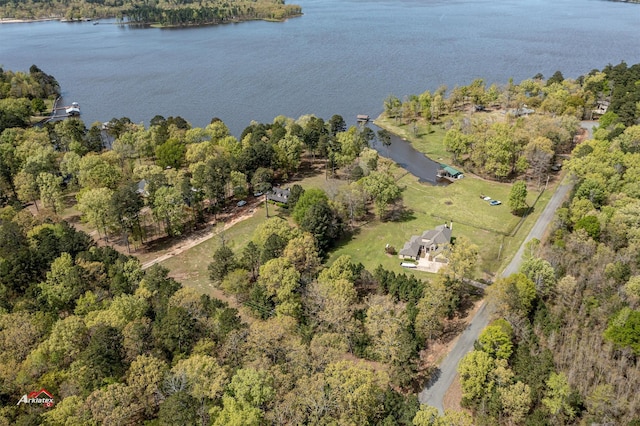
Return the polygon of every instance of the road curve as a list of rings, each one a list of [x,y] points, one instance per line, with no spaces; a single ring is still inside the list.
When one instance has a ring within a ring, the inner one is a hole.
[[[421,404],[425,404],[435,407],[442,413],[444,412],[443,402],[445,394],[451,385],[457,373],[457,367],[462,357],[472,350],[475,341],[481,332],[489,323],[493,309],[485,300],[470,322],[468,326],[458,338],[453,348],[441,363],[433,380],[419,393],[419,400]],[[560,185],[539,217],[512,260],[502,272],[503,277],[509,276],[519,270],[526,243],[534,238],[542,239],[546,229],[553,219],[555,212],[566,198],[573,185],[571,178],[567,176]]]

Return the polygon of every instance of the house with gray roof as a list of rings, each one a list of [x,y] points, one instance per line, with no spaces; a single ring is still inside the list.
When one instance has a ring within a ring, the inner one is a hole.
[[[427,230],[421,235],[412,237],[399,252],[400,259],[412,259],[418,261],[419,263],[423,260],[430,262],[436,261],[442,263],[447,263],[446,257],[444,259],[443,253],[450,245],[452,234],[452,224],[449,225],[446,224],[437,226],[435,229]]]
[[[136,187],[136,191],[140,196],[145,197],[145,198],[149,196],[149,193],[146,188],[147,184],[147,182],[144,178],[137,183]]]
[[[290,190],[276,187],[273,187],[267,194],[267,199],[277,202],[287,204],[290,196]]]

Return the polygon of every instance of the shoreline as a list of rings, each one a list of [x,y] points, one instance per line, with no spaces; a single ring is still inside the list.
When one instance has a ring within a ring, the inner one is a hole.
[[[0,24],[8,24],[29,23],[36,22],[57,21],[55,20],[59,21],[63,18],[43,18],[29,19],[7,18],[0,18]]]
[[[202,26],[209,26],[229,24],[234,24],[253,21],[277,22],[285,22],[289,19],[303,16],[303,13],[302,13],[279,19],[260,18],[244,19],[239,19],[221,22],[215,22],[186,25],[164,25],[156,23],[146,23],[122,22],[117,24],[124,25],[131,25],[146,26],[152,28],[177,29],[182,28],[190,28]],[[41,22],[58,21],[68,23],[98,21],[102,19],[114,19],[112,18],[85,18],[74,20],[66,20],[61,17],[50,17],[48,18],[21,19],[17,18],[0,18],[0,24],[17,24]]]

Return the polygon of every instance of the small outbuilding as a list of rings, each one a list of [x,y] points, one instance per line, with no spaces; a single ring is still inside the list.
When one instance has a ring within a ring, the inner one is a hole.
[[[287,204],[290,196],[290,190],[288,189],[273,187],[267,194],[267,199],[280,203]]]
[[[464,177],[464,173],[452,167],[445,164],[441,164],[442,168],[438,170],[437,178],[440,178],[449,180],[460,179]]]

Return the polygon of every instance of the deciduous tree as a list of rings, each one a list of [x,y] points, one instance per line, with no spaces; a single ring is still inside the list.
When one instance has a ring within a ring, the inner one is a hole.
[[[516,181],[512,186],[510,193],[508,205],[512,213],[518,215],[522,215],[528,206],[526,201],[527,197],[527,189],[525,181]]]
[[[375,171],[370,174],[359,181],[364,189],[371,197],[374,201],[376,212],[379,218],[383,218],[386,212],[388,205],[398,201],[401,197],[401,190],[391,175],[387,173]]]
[[[161,387],[168,369],[168,367],[165,362],[151,355],[140,355],[131,364],[127,374],[127,383],[134,393],[139,405],[143,407],[148,417],[153,417],[157,412],[162,398]]]
[[[186,205],[179,189],[173,186],[163,186],[157,190],[153,202],[152,211],[157,220],[164,221],[166,232],[171,236],[180,235],[183,229],[184,223],[187,216]]]
[[[321,263],[315,239],[310,233],[303,233],[301,236],[293,238],[289,241],[283,252],[283,256],[288,259],[291,263],[307,280],[312,277]]]
[[[455,239],[455,243],[451,246],[447,255],[449,261],[445,269],[445,273],[450,273],[452,278],[458,280],[471,277],[478,261],[479,252],[479,248],[464,236],[460,236]]]
[[[575,410],[569,403],[569,398],[571,391],[566,375],[562,373],[551,373],[551,374],[546,382],[547,386],[547,390],[545,393],[545,397],[542,398],[542,403],[554,417],[564,414],[570,418],[575,416]]]
[[[372,342],[371,349],[375,358],[387,363],[395,364],[406,363],[412,354],[412,340],[408,334],[408,329],[409,321],[404,308],[395,304],[389,295],[384,296],[380,295],[370,295],[366,301],[368,308],[366,312],[365,329]]]
[[[61,185],[63,180],[61,176],[56,176],[50,173],[42,173],[37,177],[37,182],[39,189],[39,193],[42,204],[46,207],[52,209],[55,214],[61,213],[64,208],[64,203]]]
[[[528,385],[519,381],[514,384],[507,387],[500,387],[498,390],[500,396],[500,400],[504,413],[508,415],[512,423],[516,424],[520,424],[525,418],[530,409],[532,403],[531,394],[531,390]]]
[[[207,399],[214,400],[222,395],[227,379],[227,375],[223,368],[219,365],[215,358],[205,355],[192,354],[189,358],[180,360],[172,367],[171,372],[174,375],[183,375],[187,381],[187,392],[194,398],[200,400]]]
[[[115,215],[113,211],[111,202],[113,193],[110,189],[103,187],[95,189],[89,189],[78,194],[77,197],[78,202],[77,207],[83,214],[84,218],[99,230],[102,230],[106,237],[109,228],[115,224]]]
[[[80,269],[74,265],[74,261],[68,253],[62,253],[58,258],[53,261],[50,272],[48,272],[46,281],[42,283],[38,286],[40,291],[41,297],[45,305],[50,309],[54,311],[71,311],[73,303],[78,296],[83,293],[85,287],[83,284],[84,281]]]
[[[491,288],[489,293],[491,298],[495,301],[498,314],[508,319],[513,316],[522,318],[528,315],[533,305],[536,295],[535,284],[523,274],[515,274],[505,278],[501,278],[497,280]]]
[[[491,374],[495,367],[495,361],[490,355],[483,351],[476,351],[474,350],[466,355],[461,361],[458,367],[464,399],[471,401],[481,398],[490,394],[493,388],[494,384]]]
[[[490,325],[484,329],[478,338],[478,348],[493,357],[499,359],[509,359],[513,351],[513,344],[510,335],[506,333],[502,327],[498,325]]]

